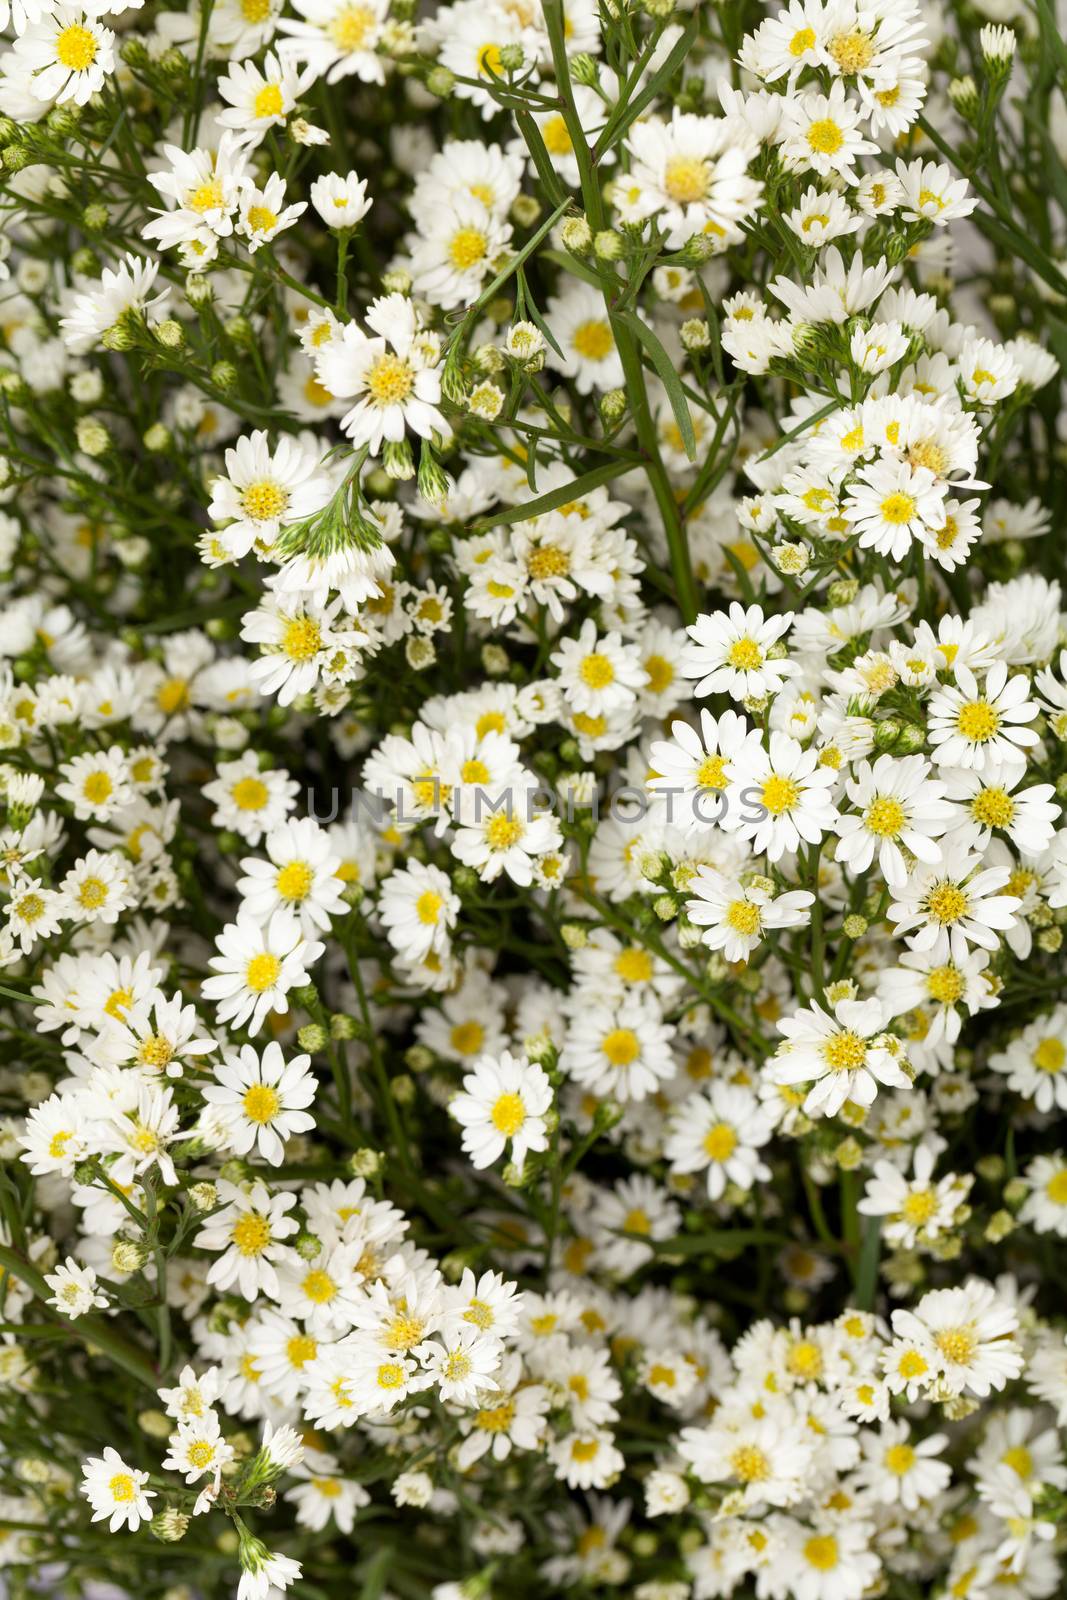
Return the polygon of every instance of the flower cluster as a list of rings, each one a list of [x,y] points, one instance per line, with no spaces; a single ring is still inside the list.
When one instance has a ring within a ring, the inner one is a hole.
[[[713,7],[686,0],[196,0],[0,0],[0,1440],[0,1559],[10,1591],[253,1599],[471,1600],[612,1591],[642,1600],[1020,1600],[1059,1595],[1067,1546],[1067,1341],[1055,1252],[1067,1235],[1067,611],[1061,591],[1067,278],[1067,50],[1046,0],[806,0]]]

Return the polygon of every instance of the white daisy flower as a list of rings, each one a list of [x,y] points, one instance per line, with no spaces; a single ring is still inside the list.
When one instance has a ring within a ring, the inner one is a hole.
[[[142,1522],[153,1520],[153,1510],[149,1503],[156,1496],[156,1492],[145,1488],[150,1476],[148,1472],[129,1467],[118,1453],[109,1445],[100,1457],[88,1457],[82,1466],[83,1481],[79,1490],[90,1503],[93,1512],[92,1521],[108,1520],[109,1530],[113,1533],[124,1527],[135,1533]]]
[[[272,449],[266,431],[257,430],[226,451],[226,475],[215,480],[208,513],[218,523],[224,524],[218,535],[231,555],[244,556],[256,545],[266,552],[273,544],[283,524],[298,521],[324,506],[332,493],[329,479],[321,469],[321,453],[300,440],[283,434]]]
[[[900,1043],[885,1032],[886,1012],[878,1000],[840,1000],[833,1005],[831,1014],[815,1003],[776,1024],[786,1040],[765,1069],[770,1082],[787,1085],[811,1083],[803,1105],[806,1114],[836,1115],[847,1100],[866,1107],[873,1103],[879,1086],[907,1087],[911,1081],[902,1064],[904,1059]]]
[[[836,782],[836,774],[831,766],[821,765],[817,750],[805,749],[787,734],[771,733],[769,753],[760,746],[746,747],[737,759],[735,776],[728,792],[729,806],[722,825],[750,842],[757,853],[765,852],[772,863],[778,861],[785,853],[797,851],[802,841],[815,845],[836,825],[837,811],[829,792]]]
[[[226,1052],[214,1071],[217,1083],[203,1086],[202,1097],[213,1110],[213,1117],[225,1130],[229,1146],[239,1155],[247,1155],[253,1148],[272,1165],[280,1165],[284,1158],[284,1142],[296,1134],[312,1130],[316,1119],[307,1112],[318,1090],[308,1055],[298,1055],[286,1063],[279,1045],[271,1040],[259,1054],[251,1045],[242,1046],[239,1052]]]
[[[449,1113],[461,1124],[463,1148],[476,1168],[488,1167],[500,1158],[510,1140],[512,1163],[521,1171],[528,1151],[545,1151],[549,1145],[545,1114],[553,1106],[553,1091],[543,1068],[505,1050],[497,1058],[482,1056],[462,1082],[462,1091],[449,1101]]]
[[[407,867],[392,873],[383,881],[379,905],[379,914],[390,942],[406,961],[422,961],[432,951],[439,954],[447,950],[460,907],[459,896],[453,892],[450,879],[440,868],[413,860]]]
[[[971,944],[993,952],[998,948],[1001,933],[1014,927],[1019,897],[999,892],[1007,887],[1011,874],[1007,867],[985,867],[983,856],[974,849],[974,834],[967,830],[944,843],[939,863],[915,866],[903,884],[893,889],[897,897],[888,910],[897,936],[907,936],[910,948],[940,961],[965,959]]]
[[[728,611],[702,615],[686,630],[692,643],[684,651],[682,670],[687,677],[698,679],[694,692],[698,697],[725,691],[735,700],[758,699],[780,692],[785,680],[797,674],[800,668],[777,648],[794,620],[790,611],[767,617],[757,604],[745,608],[733,601]]]
[[[286,1214],[295,1206],[297,1197],[290,1193],[271,1194],[262,1182],[257,1181],[246,1190],[220,1178],[217,1186],[222,1208],[214,1213],[197,1235],[195,1242],[200,1248],[221,1253],[210,1267],[206,1280],[221,1292],[233,1285],[245,1300],[254,1301],[261,1292],[273,1297],[277,1294],[277,1264],[287,1257],[288,1248],[284,1241],[299,1230],[297,1221]]]
[[[713,950],[721,950],[728,962],[746,961],[769,931],[805,925],[810,919],[810,908],[815,898],[809,891],[795,890],[775,895],[773,881],[766,878],[743,878],[702,864],[686,883],[686,916],[691,923],[703,929],[700,941]]]
[[[374,301],[364,316],[375,337],[366,336],[354,322],[348,323],[337,338],[317,353],[316,374],[326,389],[335,397],[355,400],[340,424],[355,446],[365,445],[377,457],[385,442],[400,443],[408,429],[427,441],[436,434],[447,441],[452,431],[438,408],[441,397],[441,379],[436,367],[436,353],[420,329],[413,304],[397,293]]]
[[[288,990],[310,982],[309,968],[319,959],[325,948],[321,941],[304,939],[299,922],[287,910],[277,910],[265,924],[242,912],[214,941],[218,953],[207,961],[214,975],[204,980],[201,987],[204,998],[215,1002],[217,1021],[258,1033],[271,1012],[288,1012]]]
[[[1017,1337],[1018,1317],[1015,1309],[999,1296],[995,1285],[972,1277],[961,1287],[935,1290],[924,1294],[913,1311],[899,1309],[892,1312],[892,1329],[898,1337],[912,1340],[932,1366],[940,1386],[949,1394],[971,1393],[981,1398],[1001,1389],[1022,1372],[1024,1357]]]
[[[1008,678],[1008,665],[996,660],[989,668],[981,689],[973,671],[956,657],[953,666],[956,682],[940,686],[931,696],[927,710],[929,740],[933,748],[933,759],[938,765],[982,771],[993,761],[1018,763],[1025,751],[1038,742],[1037,732],[1023,725],[1037,717],[1039,706],[1029,698],[1030,683],[1023,672]]]
[[[347,910],[338,873],[342,860],[333,850],[330,835],[311,818],[289,820],[268,834],[264,845],[268,860],[246,857],[240,863],[246,875],[237,881],[237,892],[242,896],[243,910],[258,920],[266,922],[277,909],[285,909],[298,916],[304,935],[329,931],[331,918]]]
[[[748,1191],[756,1180],[769,1181],[771,1171],[759,1158],[756,1151],[771,1140],[772,1122],[750,1089],[715,1080],[704,1093],[690,1094],[675,1110],[664,1145],[664,1154],[673,1171],[684,1174],[706,1170],[709,1199],[718,1200],[729,1183]]]
[[[878,867],[888,884],[899,884],[906,881],[908,870],[904,851],[930,865],[941,858],[940,838],[958,815],[956,808],[945,800],[946,785],[930,778],[931,765],[921,756],[898,758],[883,753],[872,765],[866,761],[857,762],[854,777],[846,778],[845,791],[856,811],[837,816],[834,826],[839,838],[835,857],[855,874],[868,871],[877,852]]]
[[[77,7],[58,4],[28,26],[14,42],[14,65],[25,74],[30,94],[39,101],[72,101],[77,105],[84,105],[99,91],[115,66],[115,34],[97,20],[96,16]]]
[[[62,1314],[73,1319],[92,1311],[106,1309],[109,1303],[107,1295],[97,1291],[96,1273],[91,1267],[81,1266],[72,1256],[68,1256],[65,1262],[57,1267],[53,1273],[45,1274],[45,1282],[52,1293],[47,1303]]]

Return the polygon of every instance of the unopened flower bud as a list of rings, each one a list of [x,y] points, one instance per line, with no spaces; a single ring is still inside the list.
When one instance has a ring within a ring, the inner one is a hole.
[[[562,224],[560,235],[565,248],[575,255],[586,255],[592,247],[593,235],[589,223],[584,217],[570,217]]]

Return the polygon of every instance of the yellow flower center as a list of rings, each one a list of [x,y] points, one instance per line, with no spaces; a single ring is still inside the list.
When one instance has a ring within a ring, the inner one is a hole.
[[[231,792],[231,797],[237,808],[243,811],[254,811],[264,808],[269,798],[269,791],[262,781],[253,777],[246,777],[236,783]]]
[[[944,1359],[953,1365],[967,1365],[973,1360],[977,1347],[973,1326],[967,1325],[953,1329],[943,1330],[935,1336],[935,1342]]]
[[[898,837],[906,823],[906,815],[903,807],[896,798],[879,796],[872,803],[865,814],[864,823],[868,831],[879,837],[893,839]]]
[[[563,116],[557,113],[548,118],[541,128],[542,137],[549,152],[557,156],[567,156],[573,151],[573,144]]]
[[[420,1318],[402,1311],[394,1319],[387,1329],[385,1340],[386,1347],[394,1352],[399,1352],[409,1350],[422,1341],[425,1331],[425,1323]]]
[[[601,1042],[601,1050],[611,1064],[617,1068],[629,1065],[636,1059],[640,1052],[639,1039],[632,1029],[624,1028],[617,1028],[608,1033]]]
[[[826,155],[833,155],[840,149],[844,141],[844,137],[839,127],[831,118],[816,120],[810,126],[807,133],[807,140],[813,152]]]
[[[570,569],[570,558],[566,551],[555,545],[543,545],[531,551],[527,559],[527,571],[533,581],[543,581],[550,578],[567,576]]]
[[[414,385],[414,375],[408,362],[389,352],[384,352],[375,359],[368,368],[365,380],[368,393],[375,404],[382,407],[402,404],[411,393]]]
[[[1015,803],[1010,796],[1003,788],[991,787],[982,790],[973,800],[971,806],[972,815],[976,821],[985,826],[997,828],[1007,828],[1011,824],[1015,811]]]
[[[131,991],[127,989],[119,989],[112,993],[105,1004],[104,1009],[111,1016],[120,1021],[124,1019],[125,1011],[131,1002],[133,997]]]
[[[454,234],[449,245],[449,257],[454,267],[459,271],[469,270],[485,258],[488,243],[484,234],[474,228],[462,228]]]
[[[186,197],[186,208],[200,214],[222,208],[224,203],[224,196],[221,182],[216,178],[211,178],[191,190]]]
[[[108,774],[104,772],[96,772],[90,774],[85,780],[83,786],[83,795],[91,804],[98,805],[106,801],[113,792],[113,784]]]
[[[153,1034],[142,1042],[138,1054],[139,1063],[154,1070],[162,1071],[169,1065],[174,1053],[170,1040],[160,1034]]]
[[[443,904],[443,898],[432,890],[426,890],[419,896],[415,906],[416,914],[420,922],[425,925],[432,925],[436,923]]]
[[[732,1127],[725,1123],[719,1123],[708,1130],[703,1140],[703,1149],[711,1161],[722,1163],[729,1159],[738,1144],[737,1135]]]
[[[764,662],[763,652],[755,641],[745,636],[733,643],[728,652],[727,659],[730,665],[739,670],[749,671],[758,669]]]
[[[883,520],[890,525],[898,526],[906,524],[912,519],[916,510],[916,503],[910,495],[898,491],[890,494],[882,501],[880,509]]]
[[[1032,1058],[1033,1063],[1040,1071],[1050,1074],[1055,1074],[1061,1071],[1067,1058],[1067,1047],[1057,1038],[1049,1036],[1042,1040],[1033,1051]]]
[[[253,482],[246,486],[241,495],[241,506],[245,514],[253,520],[260,521],[272,520],[280,516],[287,507],[289,499],[288,491],[272,480],[262,479]]]
[[[128,1503],[136,1497],[136,1486],[133,1477],[127,1473],[117,1473],[109,1479],[108,1488],[112,1498],[117,1504]]]
[[[1033,1459],[1031,1454],[1025,1446],[1020,1445],[1008,1449],[1001,1457],[1001,1461],[1017,1474],[1022,1479],[1028,1479],[1033,1473]]]
[[[787,1366],[793,1375],[806,1379],[816,1379],[822,1374],[824,1364],[822,1353],[818,1345],[809,1340],[799,1340],[792,1346],[787,1359]]]
[[[282,964],[279,958],[270,952],[263,952],[251,958],[246,967],[245,980],[247,988],[257,994],[262,993],[272,987],[280,975]]]
[[[838,1541],[831,1535],[817,1535],[808,1539],[803,1546],[803,1555],[809,1565],[819,1571],[832,1571],[838,1564]]]
[[[716,755],[712,755],[705,758],[696,770],[695,775],[696,782],[702,789],[718,791],[725,788],[728,780],[727,775],[727,764],[723,757]]]
[[[373,27],[375,20],[374,14],[369,8],[357,5],[351,5],[345,7],[333,17],[326,29],[331,41],[340,52],[348,54],[361,48],[368,32]]]
[[[959,1001],[965,990],[965,981],[958,969],[951,963],[933,969],[928,973],[926,981],[928,992],[931,998],[941,1004],[949,1005]]]
[[[902,1215],[908,1222],[921,1227],[932,1218],[937,1209],[937,1199],[935,1194],[929,1187],[911,1191],[905,1198],[902,1209]]]
[[[498,77],[503,75],[500,47],[494,43],[487,43],[480,48],[477,55],[479,74],[488,77],[494,75]]]
[[[57,35],[55,43],[55,52],[58,63],[72,71],[85,71],[94,63],[97,53],[97,43],[92,33],[83,26],[74,24],[65,28]]]
[[[915,442],[908,450],[908,461],[915,467],[925,468],[938,475],[944,473],[949,465],[949,454],[935,439]]]
[[[240,1216],[234,1224],[231,1233],[232,1241],[242,1256],[256,1256],[262,1253],[271,1242],[271,1231],[268,1219],[257,1212],[249,1212]]]
[[[892,1446],[885,1452],[884,1463],[887,1469],[892,1473],[901,1477],[911,1470],[916,1460],[916,1454],[912,1446],[905,1443],[899,1443]]]
[[[1067,1205],[1067,1167],[1052,1176],[1046,1183],[1045,1190],[1047,1197],[1054,1205]]]
[[[260,205],[252,205],[246,213],[246,221],[251,231],[255,233],[269,233],[278,224],[278,215],[268,207]]]
[[[509,1400],[496,1407],[478,1411],[475,1418],[475,1425],[481,1430],[492,1433],[498,1433],[507,1432],[511,1425],[515,1414],[515,1407],[514,1402]]]
[[[491,1328],[495,1319],[491,1308],[487,1303],[474,1298],[463,1314],[463,1319],[469,1323],[484,1330]]]
[[[978,700],[961,706],[957,716],[957,730],[968,742],[983,743],[994,737],[1000,727],[1000,718],[996,709],[984,700]]]
[[[828,45],[829,52],[842,73],[848,75],[857,73],[865,69],[873,58],[874,48],[871,39],[856,30],[836,36]]]
[[[602,319],[591,319],[582,323],[576,328],[572,337],[573,348],[579,355],[591,361],[602,361],[614,350],[614,340],[609,323]]]
[[[283,114],[283,98],[280,86],[269,82],[256,93],[253,104],[254,115],[258,118],[275,117]]]
[[[307,1334],[295,1336],[288,1341],[286,1348],[287,1355],[290,1365],[300,1370],[317,1356],[317,1341]]]
[[[477,1053],[481,1047],[485,1034],[483,1025],[474,1019],[454,1026],[449,1035],[452,1048],[460,1055],[467,1056]]]
[[[497,1098],[490,1112],[490,1118],[497,1131],[506,1137],[512,1137],[523,1125],[526,1119],[526,1111],[521,1097],[516,1093],[504,1093]]]
[[[588,687],[598,690],[603,689],[610,685],[615,679],[615,671],[610,658],[595,652],[583,658],[578,672],[582,680]]]
[[[799,58],[816,44],[816,35],[814,30],[810,28],[802,28],[795,33],[789,43],[789,52],[795,58]]]
[[[965,892],[956,885],[943,881],[931,891],[926,900],[926,906],[929,913],[933,918],[944,925],[950,925],[958,921],[967,914],[969,907],[969,899]]]
[[[274,1088],[264,1084],[254,1084],[245,1092],[242,1103],[246,1116],[255,1123],[265,1125],[272,1121],[280,1109],[280,1099]]]
[[[306,616],[301,616],[288,621],[281,640],[281,650],[291,661],[302,662],[311,659],[322,649],[322,634],[320,626],[312,619]]]
[[[730,1456],[732,1476],[742,1483],[763,1482],[770,1476],[770,1464],[764,1452],[754,1446],[749,1445],[741,1447]]]
[[[215,1455],[215,1447],[209,1440],[197,1440],[188,1446],[187,1455],[190,1465],[202,1469],[211,1464]]]
[[[337,1286],[333,1279],[324,1271],[316,1269],[309,1273],[305,1278],[302,1286],[305,1296],[314,1304],[320,1305],[329,1303],[337,1292]]]
[[[657,654],[651,654],[644,662],[644,668],[647,676],[649,689],[655,694],[660,694],[666,691],[674,680],[675,674],[673,666],[662,656]]]
[[[822,1044],[822,1054],[831,1071],[837,1072],[858,1070],[864,1066],[867,1048],[865,1040],[851,1030],[843,1030]]]
[[[645,950],[639,947],[631,947],[620,952],[614,963],[614,971],[626,983],[643,983],[649,981],[653,974],[653,966],[651,958]]]
[[[678,156],[670,159],[666,164],[664,180],[665,190],[672,200],[681,205],[697,203],[707,198],[711,181],[711,173],[707,162],[703,159]]]
[[[87,877],[78,889],[77,899],[82,908],[88,910],[97,909],[106,902],[108,895],[107,885],[100,879],[95,877]]]
[[[792,779],[772,773],[763,784],[761,798],[764,808],[773,816],[778,816],[788,812],[797,804],[801,794],[800,786]]]
[[[283,899],[292,902],[300,902],[308,895],[313,883],[313,874],[309,864],[300,860],[295,860],[288,863],[277,873],[275,885],[277,894]]]
[[[188,707],[190,699],[188,680],[180,678],[173,678],[165,681],[156,692],[156,705],[168,717]],[[137,771],[138,766],[145,766],[145,763],[136,763],[132,773],[137,781],[146,781],[153,771],[150,766],[142,774]]]
[[[731,929],[744,936],[751,937],[759,934],[761,927],[761,912],[758,906],[744,899],[732,901],[727,909],[726,922]]]
[[[525,830],[523,822],[516,817],[509,818],[506,814],[491,817],[485,829],[485,838],[492,850],[508,850],[521,839]]]

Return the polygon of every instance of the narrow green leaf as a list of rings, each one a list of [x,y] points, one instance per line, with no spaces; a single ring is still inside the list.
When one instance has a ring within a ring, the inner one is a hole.
[[[475,525],[475,530],[480,532],[492,527],[539,516],[577,499],[592,490],[632,469],[632,462],[613,459],[573,480],[529,501],[503,508],[480,519]]]
[[[638,94],[627,104],[621,114],[610,119],[598,138],[594,147],[594,158],[599,159],[622,138],[630,126],[673,76],[691,51],[699,25],[698,16],[694,14],[664,61]]]
[[[394,1548],[390,1546],[383,1546],[375,1554],[367,1566],[362,1586],[359,1592],[361,1600],[379,1600],[385,1589],[387,1577],[394,1557]]]
[[[646,350],[653,366],[667,393],[688,459],[693,462],[696,456],[696,441],[690,412],[679,376],[665,348],[649,326],[638,316],[631,312],[625,312],[620,319],[628,329],[632,331]]]
[[[881,1217],[867,1217],[856,1271],[855,1290],[856,1305],[859,1309],[869,1311],[873,1309],[878,1277],[880,1250]]]

